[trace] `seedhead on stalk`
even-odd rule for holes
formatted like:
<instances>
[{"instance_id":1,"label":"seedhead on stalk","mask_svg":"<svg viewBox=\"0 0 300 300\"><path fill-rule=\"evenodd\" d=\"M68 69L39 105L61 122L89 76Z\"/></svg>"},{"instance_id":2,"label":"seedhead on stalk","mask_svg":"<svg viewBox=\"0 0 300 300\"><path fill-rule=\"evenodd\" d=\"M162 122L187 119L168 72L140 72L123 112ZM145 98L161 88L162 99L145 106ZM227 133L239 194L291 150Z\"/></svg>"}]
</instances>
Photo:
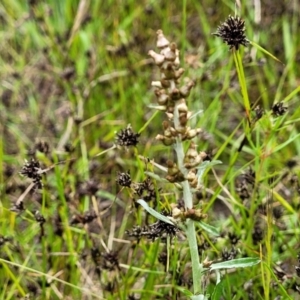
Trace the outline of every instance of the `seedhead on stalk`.
<instances>
[{"instance_id":1,"label":"seedhead on stalk","mask_svg":"<svg viewBox=\"0 0 300 300\"><path fill-rule=\"evenodd\" d=\"M152 82L152 86L156 88L155 93L159 110L165 111L167 118L162 124L163 129L163 133L157 135L156 139L160 141L167 146L173 146L177 154L177 162L169 160L167 164L167 174L166 179L173 183L178 182L188 181L192 187L197 187L198 182L196 173L197 173L196 167L200 165L207 156L204 152L198 152L195 142L191 142L189 147L185 155L183 153L182 141L191 140L197 136L202 130L199 128L194 129L187 125L192 113L188 108L187 99L194 85L193 80L185 79L184 84L181 86L181 80L184 73L184 69L180 67L179 51L175 43L170 43L166 38L161 30L157 30L157 46L159 53L152 50L149 51L149 54L153 59L155 63L159 68L161 73L161 80Z\"/></svg>"},{"instance_id":2,"label":"seedhead on stalk","mask_svg":"<svg viewBox=\"0 0 300 300\"><path fill-rule=\"evenodd\" d=\"M222 38L223 42L230 46L230 49L234 48L238 50L240 45L246 46L249 44L249 40L246 38L245 31L245 21L241 19L241 18L237 16L232 17L234 16L229 15L225 22L221 23L217 30L217 31L214 35Z\"/></svg>"}]
</instances>

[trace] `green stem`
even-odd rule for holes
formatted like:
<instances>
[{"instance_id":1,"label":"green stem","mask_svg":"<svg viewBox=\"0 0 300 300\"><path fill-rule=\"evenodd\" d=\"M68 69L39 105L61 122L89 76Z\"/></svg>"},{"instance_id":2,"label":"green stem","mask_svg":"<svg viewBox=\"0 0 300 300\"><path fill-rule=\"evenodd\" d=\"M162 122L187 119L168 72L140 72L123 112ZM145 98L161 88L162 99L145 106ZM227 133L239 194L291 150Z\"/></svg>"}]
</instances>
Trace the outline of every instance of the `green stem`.
<instances>
[{"instance_id":1,"label":"green stem","mask_svg":"<svg viewBox=\"0 0 300 300\"><path fill-rule=\"evenodd\" d=\"M239 81L243 98L244 102L244 105L246 112L247 117L249 122L250 122L250 103L246 85L246 81L244 71L241 57L239 51L237 50L238 51L233 51L233 55L235 63Z\"/></svg>"},{"instance_id":2,"label":"green stem","mask_svg":"<svg viewBox=\"0 0 300 300\"><path fill-rule=\"evenodd\" d=\"M194 294L198 294L201 293L201 278L202 266L200 263L198 249L197 239L197 235L194 224L194 220L188 219L186 221L186 233L189 245L190 252L191 256L192 268L193 282L193 286ZM187 170L184 166L184 150L182 141L180 136L176 138L175 150L177 157L177 164L180 171L185 175L189 172ZM183 188L183 196L186 209L193 209L193 198L192 193L189 182L186 180L181 183ZM176 129L179 123L179 115L177 105L175 105L174 112L174 123Z\"/></svg>"},{"instance_id":3,"label":"green stem","mask_svg":"<svg viewBox=\"0 0 300 300\"><path fill-rule=\"evenodd\" d=\"M194 294L200 294L201 292L201 283L202 269L202 265L200 264L199 257L197 241L196 232L194 224L194 221L190 219L187 219L186 224L186 233L189 245L191 257L192 266L193 284Z\"/></svg>"},{"instance_id":4,"label":"green stem","mask_svg":"<svg viewBox=\"0 0 300 300\"><path fill-rule=\"evenodd\" d=\"M268 300L269 300L269 290L271 279L271 274L269 270L272 266L272 237L273 233L272 222L272 217L271 213L270 208L268 208L268 212L267 219L268 222L266 240L266 258L265 256L266 263L269 268L265 270L265 289L264 287L265 295L265 299Z\"/></svg>"}]
</instances>

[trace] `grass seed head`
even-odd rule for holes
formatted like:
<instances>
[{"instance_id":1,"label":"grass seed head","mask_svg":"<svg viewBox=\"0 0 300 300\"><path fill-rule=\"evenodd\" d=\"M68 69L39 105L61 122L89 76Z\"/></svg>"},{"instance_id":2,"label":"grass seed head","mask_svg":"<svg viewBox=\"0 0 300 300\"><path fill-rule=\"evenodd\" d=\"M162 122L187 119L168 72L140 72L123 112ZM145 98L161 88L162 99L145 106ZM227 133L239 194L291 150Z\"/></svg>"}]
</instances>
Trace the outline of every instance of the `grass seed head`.
<instances>
[{"instance_id":1,"label":"grass seed head","mask_svg":"<svg viewBox=\"0 0 300 300\"><path fill-rule=\"evenodd\" d=\"M128 147L131 146L136 146L138 143L138 139L140 135L139 133L134 133L130 124L126 127L126 129L121 130L118 134L117 132L116 141L117 145L122 146Z\"/></svg>"},{"instance_id":2,"label":"grass seed head","mask_svg":"<svg viewBox=\"0 0 300 300\"><path fill-rule=\"evenodd\" d=\"M213 35L217 36L222 38L223 42L230 46L230 49L235 48L237 51L241 45L246 46L249 44L249 40L246 38L245 33L245 21L241 19L241 18L237 16L233 17L229 15L225 22L221 23L221 24L218 28L216 33L213 33Z\"/></svg>"}]
</instances>

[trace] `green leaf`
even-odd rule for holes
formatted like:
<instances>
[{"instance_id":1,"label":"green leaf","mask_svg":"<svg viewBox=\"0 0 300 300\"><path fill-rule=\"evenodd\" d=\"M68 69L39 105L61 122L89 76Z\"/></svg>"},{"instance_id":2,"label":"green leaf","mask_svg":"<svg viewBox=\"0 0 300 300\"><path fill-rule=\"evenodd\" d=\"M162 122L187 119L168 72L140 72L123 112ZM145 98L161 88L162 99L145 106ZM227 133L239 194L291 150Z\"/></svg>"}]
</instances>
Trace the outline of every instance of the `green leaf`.
<instances>
[{"instance_id":1,"label":"green leaf","mask_svg":"<svg viewBox=\"0 0 300 300\"><path fill-rule=\"evenodd\" d=\"M293 90L290 94L285 97L285 98L281 101L285 103L290 101L296 94L300 92L300 86L299 86Z\"/></svg>"},{"instance_id":2,"label":"green leaf","mask_svg":"<svg viewBox=\"0 0 300 300\"><path fill-rule=\"evenodd\" d=\"M200 222L195 222L196 225L200 227L208 233L215 236L220 236L220 234L217 228L210 225L206 223L199 221Z\"/></svg>"},{"instance_id":3,"label":"green leaf","mask_svg":"<svg viewBox=\"0 0 300 300\"><path fill-rule=\"evenodd\" d=\"M143 199L140 199L136 201L149 213L156 218L162 221L171 225L175 226L175 223L172 222L171 219L159 213L149 206Z\"/></svg>"},{"instance_id":4,"label":"green leaf","mask_svg":"<svg viewBox=\"0 0 300 300\"><path fill-rule=\"evenodd\" d=\"M200 184L203 175L206 170L211 167L218 164L222 164L223 163L219 160L214 160L212 161L205 161L201 163L202 164L198 166L197 169L198 184Z\"/></svg>"},{"instance_id":5,"label":"green leaf","mask_svg":"<svg viewBox=\"0 0 300 300\"><path fill-rule=\"evenodd\" d=\"M290 143L294 141L294 140L299 138L300 134L295 134L297 135L294 135L290 137L289 138L288 140L282 143L281 142L278 146L277 145L273 151L273 153L274 153L280 150L286 146Z\"/></svg>"},{"instance_id":6,"label":"green leaf","mask_svg":"<svg viewBox=\"0 0 300 300\"><path fill-rule=\"evenodd\" d=\"M175 287L175 288L186 296L193 296L193 295L188 289L178 286Z\"/></svg>"},{"instance_id":7,"label":"green leaf","mask_svg":"<svg viewBox=\"0 0 300 300\"><path fill-rule=\"evenodd\" d=\"M253 266L259 263L260 263L261 260L257 258L253 257L247 257L245 258L235 259L223 262L213 264L209 267L210 271L220 269L243 268Z\"/></svg>"},{"instance_id":8,"label":"green leaf","mask_svg":"<svg viewBox=\"0 0 300 300\"><path fill-rule=\"evenodd\" d=\"M217 300L221 299L221 298L223 291L223 284L221 281L220 283L216 285L212 294L211 300Z\"/></svg>"},{"instance_id":9,"label":"green leaf","mask_svg":"<svg viewBox=\"0 0 300 300\"><path fill-rule=\"evenodd\" d=\"M284 65L280 60L265 49L253 41L250 41L250 44L258 49L269 56L276 61Z\"/></svg>"},{"instance_id":10,"label":"green leaf","mask_svg":"<svg viewBox=\"0 0 300 300\"><path fill-rule=\"evenodd\" d=\"M189 119L191 119L195 117L200 114L203 114L203 110L200 110L198 111L192 115Z\"/></svg>"},{"instance_id":11,"label":"green leaf","mask_svg":"<svg viewBox=\"0 0 300 300\"><path fill-rule=\"evenodd\" d=\"M248 119L249 119L250 109L250 104L248 92L247 87L246 80L244 72L244 69L241 56L239 51L233 51L233 55L235 63L239 81L242 95L242 97L243 95L244 105Z\"/></svg>"},{"instance_id":12,"label":"green leaf","mask_svg":"<svg viewBox=\"0 0 300 300\"><path fill-rule=\"evenodd\" d=\"M291 205L278 193L274 190L270 191L272 192L276 199L277 200L279 201L282 206L290 212L293 213L295 213L295 211Z\"/></svg>"},{"instance_id":13,"label":"green leaf","mask_svg":"<svg viewBox=\"0 0 300 300\"><path fill-rule=\"evenodd\" d=\"M146 173L144 174L150 177L151 178L155 179L156 181L169 183L169 181L167 179L163 178L156 174L152 172L147 171L143 173Z\"/></svg>"},{"instance_id":14,"label":"green leaf","mask_svg":"<svg viewBox=\"0 0 300 300\"><path fill-rule=\"evenodd\" d=\"M189 298L192 300L208 300L208 299L205 295L201 294L202 295L194 295Z\"/></svg>"}]
</instances>

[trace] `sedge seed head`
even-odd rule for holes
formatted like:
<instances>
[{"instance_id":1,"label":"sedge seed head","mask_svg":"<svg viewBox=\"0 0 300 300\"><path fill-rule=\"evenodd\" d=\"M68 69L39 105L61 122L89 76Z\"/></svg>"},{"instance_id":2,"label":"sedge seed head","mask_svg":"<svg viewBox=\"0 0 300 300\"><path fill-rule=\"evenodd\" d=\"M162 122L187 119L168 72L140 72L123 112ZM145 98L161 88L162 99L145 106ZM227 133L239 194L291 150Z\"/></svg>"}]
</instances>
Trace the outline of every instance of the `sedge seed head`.
<instances>
[{"instance_id":1,"label":"sedge seed head","mask_svg":"<svg viewBox=\"0 0 300 300\"><path fill-rule=\"evenodd\" d=\"M213 33L213 35L217 36L222 38L223 42L230 46L230 49L235 48L237 51L240 45L246 46L249 44L249 40L246 38L245 33L245 21L241 19L241 18L237 16L233 17L234 16L229 15L225 22L221 23L221 24L218 28L216 33Z\"/></svg>"}]
</instances>

